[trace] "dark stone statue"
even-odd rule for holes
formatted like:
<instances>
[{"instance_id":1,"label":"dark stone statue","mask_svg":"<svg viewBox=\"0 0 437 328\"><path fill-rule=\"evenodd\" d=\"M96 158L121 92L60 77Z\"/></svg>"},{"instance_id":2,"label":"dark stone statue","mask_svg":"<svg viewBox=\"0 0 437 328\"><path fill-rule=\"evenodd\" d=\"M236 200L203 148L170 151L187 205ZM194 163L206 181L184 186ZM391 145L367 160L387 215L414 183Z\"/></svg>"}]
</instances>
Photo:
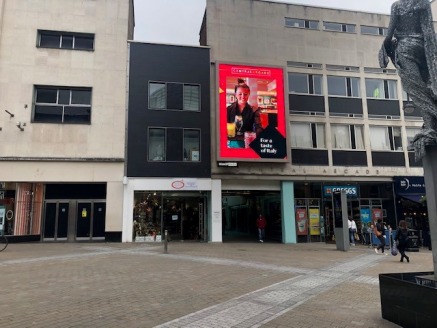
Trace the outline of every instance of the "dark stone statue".
<instances>
[{"instance_id":1,"label":"dark stone statue","mask_svg":"<svg viewBox=\"0 0 437 328\"><path fill-rule=\"evenodd\" d=\"M388 65L388 57L393 62L401 79L404 90L408 93L416 110L420 110L424 122L421 132L416 135L413 141L415 152L416 161L422 159L425 154L425 145L437 145L437 42L432 20L432 15L429 0L398 0L392 4L390 22L387 35L385 39L379 55L380 66L384 68Z\"/></svg>"}]
</instances>

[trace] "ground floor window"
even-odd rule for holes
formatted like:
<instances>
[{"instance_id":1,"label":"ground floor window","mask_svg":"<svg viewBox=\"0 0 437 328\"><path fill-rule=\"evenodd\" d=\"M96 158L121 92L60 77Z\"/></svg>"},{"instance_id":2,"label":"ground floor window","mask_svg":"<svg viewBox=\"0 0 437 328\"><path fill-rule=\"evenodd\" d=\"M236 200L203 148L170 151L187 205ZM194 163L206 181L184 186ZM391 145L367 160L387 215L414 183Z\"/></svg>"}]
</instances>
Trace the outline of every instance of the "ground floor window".
<instances>
[{"instance_id":1,"label":"ground floor window","mask_svg":"<svg viewBox=\"0 0 437 328\"><path fill-rule=\"evenodd\" d=\"M169 240L206 240L207 236L206 213L206 203L207 195L203 192L181 192L177 193L171 192L145 191L134 191L134 198L133 223L133 240L139 242L161 242L166 230Z\"/></svg>"},{"instance_id":2,"label":"ground floor window","mask_svg":"<svg viewBox=\"0 0 437 328\"><path fill-rule=\"evenodd\" d=\"M41 224L43 197L43 184L39 183L22 183L4 182L0 184L0 216L3 217L2 232L6 235L12 235L16 236L25 235L39 235L41 230Z\"/></svg>"}]
</instances>

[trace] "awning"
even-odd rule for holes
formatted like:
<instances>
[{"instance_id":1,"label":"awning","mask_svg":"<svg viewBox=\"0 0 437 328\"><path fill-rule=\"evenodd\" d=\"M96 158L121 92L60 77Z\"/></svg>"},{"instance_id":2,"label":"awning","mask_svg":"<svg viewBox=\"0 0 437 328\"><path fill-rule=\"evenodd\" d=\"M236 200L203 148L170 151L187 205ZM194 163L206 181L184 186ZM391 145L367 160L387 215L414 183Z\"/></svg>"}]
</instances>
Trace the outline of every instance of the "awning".
<instances>
[{"instance_id":1,"label":"awning","mask_svg":"<svg viewBox=\"0 0 437 328\"><path fill-rule=\"evenodd\" d=\"M413 194L410 194L406 195L398 195L402 198L404 198L413 202L418 203L424 205L422 200L425 195L418 194L418 195Z\"/></svg>"}]
</instances>

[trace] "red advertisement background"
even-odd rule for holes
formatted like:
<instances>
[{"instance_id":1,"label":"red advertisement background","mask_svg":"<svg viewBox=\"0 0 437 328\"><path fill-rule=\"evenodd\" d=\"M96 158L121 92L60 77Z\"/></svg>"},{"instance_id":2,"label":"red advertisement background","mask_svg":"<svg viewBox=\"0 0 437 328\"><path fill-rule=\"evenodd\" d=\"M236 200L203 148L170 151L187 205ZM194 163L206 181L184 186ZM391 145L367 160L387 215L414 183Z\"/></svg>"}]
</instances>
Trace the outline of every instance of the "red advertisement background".
<instances>
[{"instance_id":1,"label":"red advertisement background","mask_svg":"<svg viewBox=\"0 0 437 328\"><path fill-rule=\"evenodd\" d=\"M276 97L277 119L278 123L277 130L285 139L286 135L285 102L284 99L284 90L283 69L276 68L257 66L223 64L219 64L219 114L218 112L219 124L218 134L219 142L219 159L246 160L255 160L261 158L252 148L228 148L227 143L227 93L226 95L227 82L230 77L235 77L235 85L238 78L258 78L262 80L276 81ZM277 159L268 158L268 161L283 161L287 158Z\"/></svg>"}]
</instances>

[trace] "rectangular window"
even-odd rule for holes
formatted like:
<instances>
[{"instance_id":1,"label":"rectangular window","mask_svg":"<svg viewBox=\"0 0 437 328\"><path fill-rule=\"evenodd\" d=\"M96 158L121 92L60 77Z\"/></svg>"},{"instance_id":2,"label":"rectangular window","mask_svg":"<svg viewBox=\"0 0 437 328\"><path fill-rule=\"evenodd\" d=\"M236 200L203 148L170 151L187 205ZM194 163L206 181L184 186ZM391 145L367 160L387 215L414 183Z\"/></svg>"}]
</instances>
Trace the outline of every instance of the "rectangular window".
<instances>
[{"instance_id":1,"label":"rectangular window","mask_svg":"<svg viewBox=\"0 0 437 328\"><path fill-rule=\"evenodd\" d=\"M312 123L290 122L291 139L293 148L309 148L322 149L326 148L325 141L325 126L322 124Z\"/></svg>"},{"instance_id":2,"label":"rectangular window","mask_svg":"<svg viewBox=\"0 0 437 328\"><path fill-rule=\"evenodd\" d=\"M397 81L393 80L371 79L365 78L366 92L366 98L385 99L394 99L392 100L398 99L397 92Z\"/></svg>"},{"instance_id":3,"label":"rectangular window","mask_svg":"<svg viewBox=\"0 0 437 328\"><path fill-rule=\"evenodd\" d=\"M333 96L356 97L361 97L359 82L359 78L352 77L332 76L327 76L328 88L328 95Z\"/></svg>"},{"instance_id":4,"label":"rectangular window","mask_svg":"<svg viewBox=\"0 0 437 328\"><path fill-rule=\"evenodd\" d=\"M381 150L385 151L394 150L403 150L402 146L401 129L400 127L374 126L370 126L370 144L372 150Z\"/></svg>"},{"instance_id":5,"label":"rectangular window","mask_svg":"<svg viewBox=\"0 0 437 328\"><path fill-rule=\"evenodd\" d=\"M300 19L294 18L290 18L286 17L285 20L285 26L290 27L300 28L313 29L318 30L319 28L319 21L311 20Z\"/></svg>"},{"instance_id":6,"label":"rectangular window","mask_svg":"<svg viewBox=\"0 0 437 328\"><path fill-rule=\"evenodd\" d=\"M362 25L361 28L361 34L375 35L379 35L383 36L387 35L387 28L382 27L366 26Z\"/></svg>"},{"instance_id":7,"label":"rectangular window","mask_svg":"<svg viewBox=\"0 0 437 328\"><path fill-rule=\"evenodd\" d=\"M94 50L94 34L86 33L64 32L56 31L38 30L38 38L37 47L48 48L70 49L81 50Z\"/></svg>"},{"instance_id":8,"label":"rectangular window","mask_svg":"<svg viewBox=\"0 0 437 328\"><path fill-rule=\"evenodd\" d=\"M196 85L180 83L156 82L149 82L149 109L156 109L180 110L189 111L200 111L201 106L200 99L200 85Z\"/></svg>"},{"instance_id":9,"label":"rectangular window","mask_svg":"<svg viewBox=\"0 0 437 328\"><path fill-rule=\"evenodd\" d=\"M324 30L329 31L341 32L350 33L355 33L356 31L356 25L354 24L337 23L331 22L323 22L323 24Z\"/></svg>"},{"instance_id":10,"label":"rectangular window","mask_svg":"<svg viewBox=\"0 0 437 328\"><path fill-rule=\"evenodd\" d=\"M91 124L91 96L92 92L91 88L74 88L43 86L35 86L35 96L33 116L33 122L38 123L54 123L77 124Z\"/></svg>"},{"instance_id":11,"label":"rectangular window","mask_svg":"<svg viewBox=\"0 0 437 328\"><path fill-rule=\"evenodd\" d=\"M149 128L148 135L148 161L166 161L166 146L165 148L166 142L166 128Z\"/></svg>"},{"instance_id":12,"label":"rectangular window","mask_svg":"<svg viewBox=\"0 0 437 328\"><path fill-rule=\"evenodd\" d=\"M322 75L303 74L299 73L288 73L289 91L290 93L311 94L318 95L322 95Z\"/></svg>"},{"instance_id":13,"label":"rectangular window","mask_svg":"<svg viewBox=\"0 0 437 328\"><path fill-rule=\"evenodd\" d=\"M184 129L183 133L184 145L183 143L184 151L184 161L193 161L197 162L200 161L200 130L186 129Z\"/></svg>"},{"instance_id":14,"label":"rectangular window","mask_svg":"<svg viewBox=\"0 0 437 328\"><path fill-rule=\"evenodd\" d=\"M201 162L201 157L200 140L201 130L197 129L167 128L159 127L148 128L148 161L177 162L185 161L188 162Z\"/></svg>"},{"instance_id":15,"label":"rectangular window","mask_svg":"<svg viewBox=\"0 0 437 328\"><path fill-rule=\"evenodd\" d=\"M414 137L422 130L419 128L406 128L406 134L408 146L407 150L411 151L414 150L413 144L412 144Z\"/></svg>"},{"instance_id":16,"label":"rectangular window","mask_svg":"<svg viewBox=\"0 0 437 328\"><path fill-rule=\"evenodd\" d=\"M183 110L190 111L200 111L200 86L196 85L185 85L184 83L183 88Z\"/></svg>"},{"instance_id":17,"label":"rectangular window","mask_svg":"<svg viewBox=\"0 0 437 328\"><path fill-rule=\"evenodd\" d=\"M331 140L333 149L356 149L363 150L365 149L364 144L363 126L355 125L348 125L333 124L331 127Z\"/></svg>"}]
</instances>

